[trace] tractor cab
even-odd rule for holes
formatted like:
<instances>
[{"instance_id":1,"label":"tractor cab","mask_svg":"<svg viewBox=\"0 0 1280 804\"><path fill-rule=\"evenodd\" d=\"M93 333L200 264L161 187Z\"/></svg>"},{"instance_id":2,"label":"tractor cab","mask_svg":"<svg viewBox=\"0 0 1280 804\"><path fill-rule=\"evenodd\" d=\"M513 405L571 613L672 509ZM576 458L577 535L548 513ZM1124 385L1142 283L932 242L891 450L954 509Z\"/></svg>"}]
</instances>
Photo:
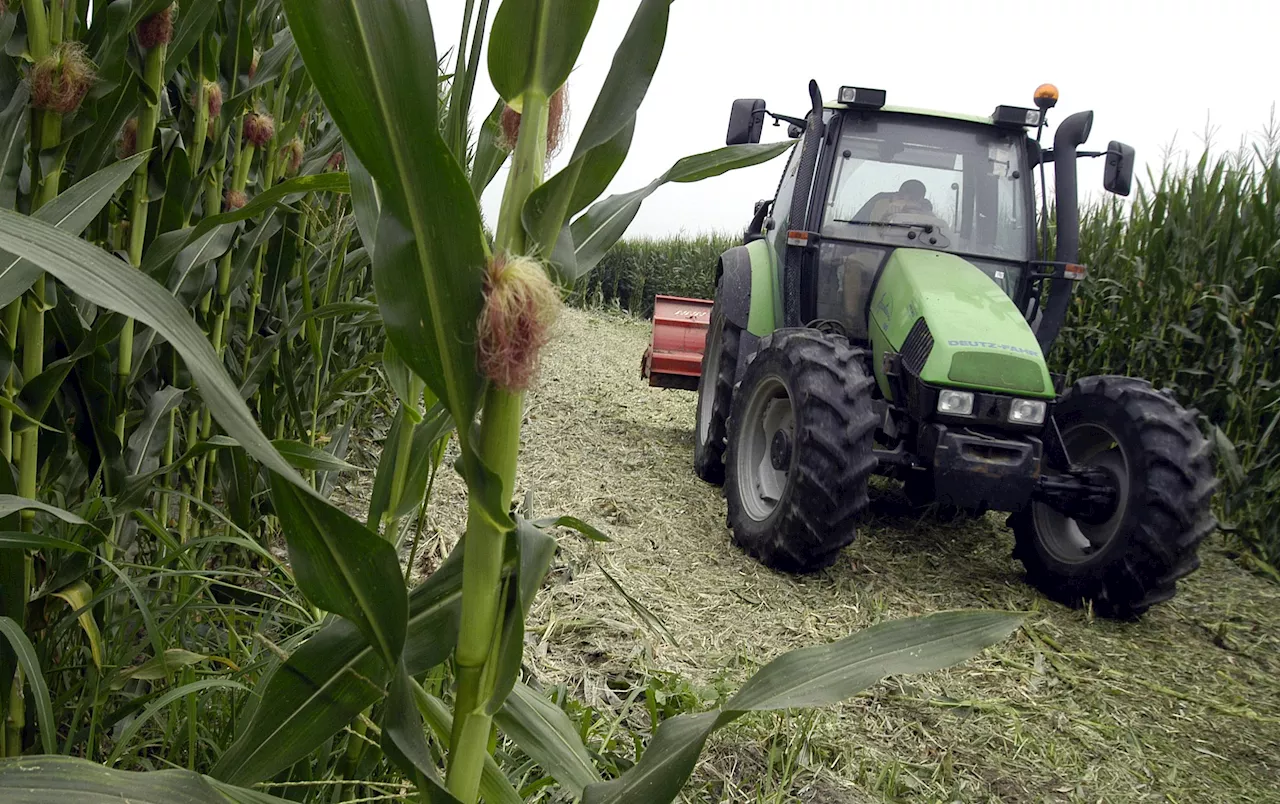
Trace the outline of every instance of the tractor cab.
<instances>
[{"instance_id":1,"label":"tractor cab","mask_svg":"<svg viewBox=\"0 0 1280 804\"><path fill-rule=\"evenodd\" d=\"M960 255L986 274L1008 297L1015 298L1034 252L1035 219L1026 134L1020 129L997 128L987 123L895 110L875 110L842 115L838 130L831 135L829 170L821 195L820 217L816 222L822 241L817 253L814 311L817 318L840 322L852 340L869 340L866 312L876 275L893 251L902 248L930 249Z\"/></svg>"}]
</instances>

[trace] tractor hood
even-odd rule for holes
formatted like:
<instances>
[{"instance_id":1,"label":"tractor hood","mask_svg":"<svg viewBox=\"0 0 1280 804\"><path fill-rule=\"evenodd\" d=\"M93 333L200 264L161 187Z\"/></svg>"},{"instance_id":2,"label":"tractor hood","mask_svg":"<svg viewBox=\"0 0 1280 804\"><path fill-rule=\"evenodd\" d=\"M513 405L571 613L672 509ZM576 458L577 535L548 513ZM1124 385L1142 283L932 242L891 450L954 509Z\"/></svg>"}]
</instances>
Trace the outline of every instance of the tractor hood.
<instances>
[{"instance_id":1,"label":"tractor hood","mask_svg":"<svg viewBox=\"0 0 1280 804\"><path fill-rule=\"evenodd\" d=\"M913 248L899 248L890 256L876 285L870 303L871 334L876 353L875 370L882 389L889 396L883 369L882 351L899 352L905 365L931 385L978 389L1033 397L1054 398L1054 389L1039 343L1015 304L988 275L961 257L944 252Z\"/></svg>"}]
</instances>

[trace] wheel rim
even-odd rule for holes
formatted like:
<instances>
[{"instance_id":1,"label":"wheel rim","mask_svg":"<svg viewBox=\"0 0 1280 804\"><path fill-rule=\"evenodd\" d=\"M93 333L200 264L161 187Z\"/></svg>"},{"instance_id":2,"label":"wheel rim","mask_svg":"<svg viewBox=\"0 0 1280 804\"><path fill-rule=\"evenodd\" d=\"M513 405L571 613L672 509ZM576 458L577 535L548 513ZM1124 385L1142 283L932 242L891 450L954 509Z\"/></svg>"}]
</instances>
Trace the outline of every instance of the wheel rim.
<instances>
[{"instance_id":1,"label":"wheel rim","mask_svg":"<svg viewBox=\"0 0 1280 804\"><path fill-rule=\"evenodd\" d=\"M712 317L709 341L703 357L697 418L698 439L704 446L708 441L715 406L718 378L723 326L717 315Z\"/></svg>"},{"instance_id":2,"label":"wheel rim","mask_svg":"<svg viewBox=\"0 0 1280 804\"><path fill-rule=\"evenodd\" d=\"M1131 460L1112 431L1101 424L1080 424L1063 431L1062 438L1067 451L1074 463L1108 469L1117 479L1117 501L1115 509L1106 521L1094 524L1078 521L1042 503L1036 503L1033 508L1036 530L1044 547L1058 560L1067 563L1085 563L1094 558L1112 542L1118 533L1127 513L1131 473Z\"/></svg>"},{"instance_id":3,"label":"wheel rim","mask_svg":"<svg viewBox=\"0 0 1280 804\"><path fill-rule=\"evenodd\" d=\"M738 494L746 513L754 520L761 521L769 517L776 508L786 488L794 456L786 469L780 470L773 467L771 449L775 436L781 431L794 443L795 419L792 401L781 379L771 377L763 380L754 388L746 404L742 422L739 428L736 456L736 479Z\"/></svg>"}]
</instances>

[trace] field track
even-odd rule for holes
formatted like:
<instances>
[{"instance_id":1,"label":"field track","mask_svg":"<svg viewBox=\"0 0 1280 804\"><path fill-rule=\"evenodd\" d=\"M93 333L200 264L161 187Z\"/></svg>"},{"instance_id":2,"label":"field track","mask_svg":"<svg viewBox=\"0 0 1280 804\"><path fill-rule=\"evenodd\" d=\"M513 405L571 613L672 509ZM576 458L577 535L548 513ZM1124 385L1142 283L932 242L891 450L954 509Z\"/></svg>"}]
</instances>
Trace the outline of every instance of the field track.
<instances>
[{"instance_id":1,"label":"field track","mask_svg":"<svg viewBox=\"0 0 1280 804\"><path fill-rule=\"evenodd\" d=\"M749 559L730 543L720 491L697 480L690 466L695 395L650 388L638 376L649 324L626 316L567 310L528 403L517 493L532 490L538 514L574 514L602 528L614 542L596 546L566 531L553 574L532 615L525 663L545 686L559 684L593 708L608 734L649 736L644 696L626 703L634 688L648 684L665 700L709 708L753 669L785 649L832 640L881 620L952 608L987 607L1032 611L1027 627L1001 646L952 671L889 680L835 710L748 719L713 738L687 801L719 801L1280 801L1280 588L1239 569L1216 536L1202 552L1203 568L1182 584L1177 598L1136 623L1111 623L1048 602L1023 583L1020 565L1010 558L1011 536L996 514L965 526L943 526L909 516L893 488L880 489L868 522L834 568L806 579L777 575ZM437 561L461 527L462 487L444 471L432 502L425 566ZM648 610L639 613L607 579L600 566Z\"/></svg>"}]
</instances>

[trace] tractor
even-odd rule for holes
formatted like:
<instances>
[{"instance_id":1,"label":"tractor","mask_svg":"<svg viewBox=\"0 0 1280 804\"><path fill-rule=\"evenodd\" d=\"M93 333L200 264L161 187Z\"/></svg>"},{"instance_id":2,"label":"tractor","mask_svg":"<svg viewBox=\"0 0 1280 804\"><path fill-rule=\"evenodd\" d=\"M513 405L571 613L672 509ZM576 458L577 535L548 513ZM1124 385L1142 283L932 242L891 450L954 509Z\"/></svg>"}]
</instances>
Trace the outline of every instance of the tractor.
<instances>
[{"instance_id":1,"label":"tractor","mask_svg":"<svg viewBox=\"0 0 1280 804\"><path fill-rule=\"evenodd\" d=\"M912 504L964 514L1004 511L1029 582L1053 600L1128 619L1175 595L1175 582L1198 567L1198 544L1217 526L1209 506L1216 486L1210 445L1200 432L1196 414L1145 380L1119 376L1066 377L1049 371L1046 360L1086 268L1079 263L1078 158L1102 157L1105 190L1126 197L1132 184L1134 149L1114 140L1105 151L1082 152L1094 114L1078 111L1059 122L1050 147L1040 143L1058 89L1046 83L1034 93L1034 108L998 106L989 117L886 106L886 91L843 85L835 102L824 102L815 81L809 84L810 109L803 118L773 113L760 98L733 102L727 144L759 143L766 116L796 139L773 198L758 202L742 242L717 259L715 300L657 298L653 340L642 370L652 385L698 390L693 467L702 480L723 486L729 528L737 545L772 569L800 574L828 567L855 536L873 474L899 480ZM1053 165L1055 205L1051 260L1045 168ZM1040 173L1039 226L1035 174Z\"/></svg>"}]
</instances>

